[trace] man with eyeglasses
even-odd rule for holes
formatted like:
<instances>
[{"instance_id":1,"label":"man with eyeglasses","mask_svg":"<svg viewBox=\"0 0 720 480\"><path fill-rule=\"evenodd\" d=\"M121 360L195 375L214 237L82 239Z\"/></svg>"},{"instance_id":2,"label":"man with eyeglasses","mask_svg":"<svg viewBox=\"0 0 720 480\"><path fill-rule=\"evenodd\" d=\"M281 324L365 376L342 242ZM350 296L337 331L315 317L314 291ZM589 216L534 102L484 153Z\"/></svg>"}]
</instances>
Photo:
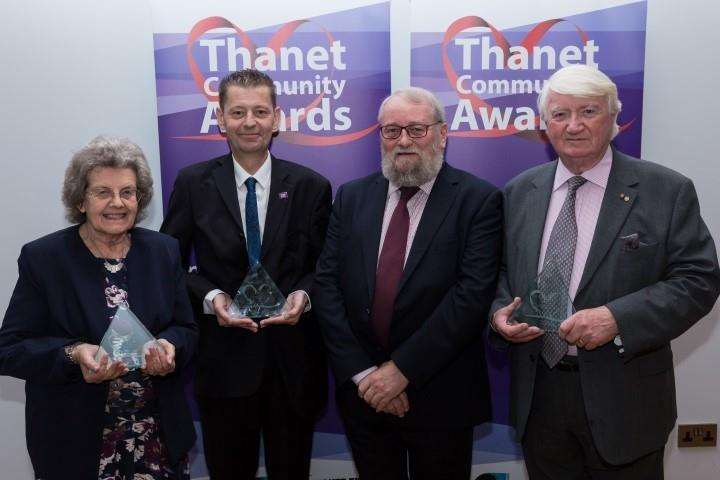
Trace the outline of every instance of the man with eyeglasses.
<instances>
[{"instance_id":1,"label":"man with eyeglasses","mask_svg":"<svg viewBox=\"0 0 720 480\"><path fill-rule=\"evenodd\" d=\"M442 104L427 90L411 87L396 92L382 103L378 117L381 137L382 171L344 185L337 192L324 249L316 271L313 308L321 325L337 384L336 399L360 477L376 480L415 479L468 479L470 474L473 426L490 419L488 382L480 334L495 291L501 240L501 195L492 185L443 162L447 131Z\"/></svg>"}]
</instances>

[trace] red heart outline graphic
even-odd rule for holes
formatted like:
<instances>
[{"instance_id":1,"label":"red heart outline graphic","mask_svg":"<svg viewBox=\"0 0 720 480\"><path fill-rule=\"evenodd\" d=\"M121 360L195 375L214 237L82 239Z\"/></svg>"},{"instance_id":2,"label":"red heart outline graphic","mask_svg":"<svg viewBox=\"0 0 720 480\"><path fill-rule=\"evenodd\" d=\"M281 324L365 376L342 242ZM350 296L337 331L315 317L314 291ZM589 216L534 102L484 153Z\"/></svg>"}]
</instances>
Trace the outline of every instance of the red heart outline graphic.
<instances>
[{"instance_id":1,"label":"red heart outline graphic","mask_svg":"<svg viewBox=\"0 0 720 480\"><path fill-rule=\"evenodd\" d=\"M209 101L218 101L218 96L209 94L204 89L205 79L192 54L192 46L200 37L209 31L218 28L230 28L242 39L244 47L250 51L252 64L254 65L257 57L256 46L247 33L233 23L222 17L215 16L202 19L195 24L188 35L186 51L187 63L196 85ZM356 140L365 136L377 128L377 123L361 131L345 134L329 136L305 134L288 130L282 131L279 134L286 143L309 146L327 146L340 144ZM287 22L272 36L267 45L277 55L288 40L301 25L311 21L304 19ZM303 112L299 117L300 122L306 117L307 111L319 105L326 93L321 91L309 104L304 107ZM194 140L225 140L225 136L221 134L210 134L208 135L186 136L178 138ZM332 35L324 26L318 26L324 33L330 45L335 41ZM329 74L331 79L335 70L334 65ZM286 117L286 129L290 124L290 118Z\"/></svg>"},{"instance_id":2,"label":"red heart outline graphic","mask_svg":"<svg viewBox=\"0 0 720 480\"><path fill-rule=\"evenodd\" d=\"M508 64L511 58L509 43L501 32L483 18L476 16L466 16L458 19L451 24L446 31L441 44L443 68L447 79L455 90L459 98L468 100L472 106L473 112L480 108L495 108L473 93L462 93L457 90L457 82L458 76L448 55L447 46L458 34L469 28L482 27L489 29L498 46L502 49L506 64ZM474 137L495 138L516 135L544 142L548 141L545 133L538 130L519 130L513 125L503 130L495 128L487 130L454 131L448 132L448 136L465 137ZM523 39L520 45L529 51L541 40L552 27L561 22L570 21L563 19L552 19L541 22L533 27ZM573 24L583 44L588 42L589 36L577 25ZM634 123L634 119L624 125L620 126L620 131L624 131ZM536 115L534 122L536 127L540 125L540 117Z\"/></svg>"}]
</instances>

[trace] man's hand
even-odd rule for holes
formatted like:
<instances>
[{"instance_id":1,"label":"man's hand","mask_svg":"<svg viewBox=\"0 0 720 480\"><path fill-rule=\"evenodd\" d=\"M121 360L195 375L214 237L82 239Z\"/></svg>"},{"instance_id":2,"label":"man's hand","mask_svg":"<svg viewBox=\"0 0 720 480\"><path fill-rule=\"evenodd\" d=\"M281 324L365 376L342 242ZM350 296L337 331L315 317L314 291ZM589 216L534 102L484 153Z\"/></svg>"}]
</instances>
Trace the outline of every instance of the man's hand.
<instances>
[{"instance_id":1,"label":"man's hand","mask_svg":"<svg viewBox=\"0 0 720 480\"><path fill-rule=\"evenodd\" d=\"M261 328L276 324L296 325L300 318L308 301L306 295L303 291L295 291L289 295L283 308L283 310L279 315L262 320L260 323Z\"/></svg>"},{"instance_id":2,"label":"man's hand","mask_svg":"<svg viewBox=\"0 0 720 480\"><path fill-rule=\"evenodd\" d=\"M213 308L219 325L225 327L238 327L246 329L254 333L258 332L258 325L252 319L244 317L230 317L228 310L232 302L232 301L228 295L224 293L218 293L213 299Z\"/></svg>"},{"instance_id":3,"label":"man's hand","mask_svg":"<svg viewBox=\"0 0 720 480\"><path fill-rule=\"evenodd\" d=\"M398 396L394 398L389 402L384 410L381 410L381 412L391 414L396 416L400 418L403 418L405 414L409 409L409 403L408 398L406 392L401 392Z\"/></svg>"},{"instance_id":4,"label":"man's hand","mask_svg":"<svg viewBox=\"0 0 720 480\"><path fill-rule=\"evenodd\" d=\"M587 350L591 350L603 345L614 339L618 332L617 324L611 311L605 306L595 308L582 310L577 312L567 319L563 321L559 328L558 335L568 343Z\"/></svg>"},{"instance_id":5,"label":"man's hand","mask_svg":"<svg viewBox=\"0 0 720 480\"><path fill-rule=\"evenodd\" d=\"M518 323L510 321L513 311L521 304L521 298L515 297L513 302L497 310L493 316L492 321L495 331L503 337L507 341L515 343L521 343L528 342L544 334L544 331L536 326L531 326L526 323Z\"/></svg>"},{"instance_id":6,"label":"man's hand","mask_svg":"<svg viewBox=\"0 0 720 480\"><path fill-rule=\"evenodd\" d=\"M149 345L145 354L145 365L142 370L149 375L164 376L175 371L175 349L174 345L164 339L158 339Z\"/></svg>"},{"instance_id":7,"label":"man's hand","mask_svg":"<svg viewBox=\"0 0 720 480\"><path fill-rule=\"evenodd\" d=\"M389 403L403 392L407 386L409 382L392 360L385 363L379 368L362 379L358 386L358 394L362 398L377 411L385 411Z\"/></svg>"},{"instance_id":8,"label":"man's hand","mask_svg":"<svg viewBox=\"0 0 720 480\"><path fill-rule=\"evenodd\" d=\"M119 361L113 362L109 362L109 357L106 353L98 363L94 358L100 347L96 345L84 343L75 347L72 352L72 357L75 362L79 364L84 380L88 383L101 383L108 380L112 380L126 374L128 371L126 365Z\"/></svg>"}]
</instances>

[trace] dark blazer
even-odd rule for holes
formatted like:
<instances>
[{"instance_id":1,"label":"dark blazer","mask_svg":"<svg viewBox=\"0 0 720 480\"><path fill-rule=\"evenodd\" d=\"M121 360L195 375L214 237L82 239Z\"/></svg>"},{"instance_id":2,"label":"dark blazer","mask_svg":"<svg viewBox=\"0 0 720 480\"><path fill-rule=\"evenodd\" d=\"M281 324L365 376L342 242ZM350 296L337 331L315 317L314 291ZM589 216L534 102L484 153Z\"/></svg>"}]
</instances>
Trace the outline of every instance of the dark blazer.
<instances>
[{"instance_id":1,"label":"dark blazer","mask_svg":"<svg viewBox=\"0 0 720 480\"><path fill-rule=\"evenodd\" d=\"M63 347L77 341L99 344L108 326L103 288L103 268L84 245L78 233L78 226L73 226L31 242L23 247L18 261L19 277L0 331L0 374L26 379L26 431L29 454L37 477L45 479L97 479L108 383L90 384L84 381L79 367L66 360ZM153 377L159 400L162 439L167 447L170 461L174 464L194 445L195 435L191 415L184 397L182 371L194 354L197 332L187 295L177 242L168 236L140 228L133 228L132 245L126 258L131 309L155 337L169 340L176 348L176 371L164 377Z\"/></svg>"},{"instance_id":2,"label":"dark blazer","mask_svg":"<svg viewBox=\"0 0 720 480\"><path fill-rule=\"evenodd\" d=\"M450 428L474 425L490 418L487 371L480 334L493 297L499 264L501 233L501 193L491 185L467 173L444 164L437 177L420 221L398 289L390 331L390 352L384 351L375 339L369 323L382 222L389 182L379 173L346 184L337 191L325 247L319 261L314 290L314 309L321 323L332 366L339 385L352 381L351 377L368 368L392 359L408 379L409 412L399 423L424 428Z\"/></svg>"},{"instance_id":3,"label":"dark blazer","mask_svg":"<svg viewBox=\"0 0 720 480\"><path fill-rule=\"evenodd\" d=\"M720 289L720 275L714 243L701 217L696 194L691 180L667 168L613 151L613 162L589 255L574 302L577 310L606 305L615 316L624 348L624 353L612 342L591 351L579 350L580 372L585 408L595 444L602 457L611 464L627 463L664 446L677 417L671 341L689 328L712 308ZM510 302L513 296L522 296L531 279L536 276L542 235L557 164L553 162L528 170L509 182L505 190L505 253L494 311ZM542 337L528 343L511 345L511 421L522 439L531 406L536 367L542 342Z\"/></svg>"},{"instance_id":4,"label":"dark blazer","mask_svg":"<svg viewBox=\"0 0 720 480\"><path fill-rule=\"evenodd\" d=\"M259 389L269 347L271 348L293 404L299 414L314 415L324 407L327 395L327 368L320 333L311 311L303 315L298 324L273 326L253 333L244 329L219 327L215 315L203 315L202 302L207 293L217 288L234 297L248 270L248 258L237 194L232 155L228 154L220 157L184 168L178 174L161 230L180 240L183 263L187 268L193 250L198 269L187 276L190 295L200 327L200 338L196 376L196 393L213 397L233 397L250 395ZM261 263L285 296L298 289L309 293L313 280L315 264L323 245L331 204L331 187L327 180L308 168L272 157L271 187L261 251Z\"/></svg>"}]
</instances>

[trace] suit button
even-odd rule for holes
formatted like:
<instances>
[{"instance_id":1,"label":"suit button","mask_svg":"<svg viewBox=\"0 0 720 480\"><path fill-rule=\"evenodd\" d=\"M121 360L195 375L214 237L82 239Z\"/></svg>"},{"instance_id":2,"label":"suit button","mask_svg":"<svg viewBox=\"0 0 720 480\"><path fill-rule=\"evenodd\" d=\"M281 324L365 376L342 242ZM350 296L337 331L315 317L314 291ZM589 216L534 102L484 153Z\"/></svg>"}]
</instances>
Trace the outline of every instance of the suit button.
<instances>
[{"instance_id":1,"label":"suit button","mask_svg":"<svg viewBox=\"0 0 720 480\"><path fill-rule=\"evenodd\" d=\"M532 363L536 362L535 361L535 356L536 355L533 354L529 355L529 358Z\"/></svg>"},{"instance_id":2,"label":"suit button","mask_svg":"<svg viewBox=\"0 0 720 480\"><path fill-rule=\"evenodd\" d=\"M368 317L371 313L370 309L368 308L366 308L365 311L366 315L368 315Z\"/></svg>"}]
</instances>

